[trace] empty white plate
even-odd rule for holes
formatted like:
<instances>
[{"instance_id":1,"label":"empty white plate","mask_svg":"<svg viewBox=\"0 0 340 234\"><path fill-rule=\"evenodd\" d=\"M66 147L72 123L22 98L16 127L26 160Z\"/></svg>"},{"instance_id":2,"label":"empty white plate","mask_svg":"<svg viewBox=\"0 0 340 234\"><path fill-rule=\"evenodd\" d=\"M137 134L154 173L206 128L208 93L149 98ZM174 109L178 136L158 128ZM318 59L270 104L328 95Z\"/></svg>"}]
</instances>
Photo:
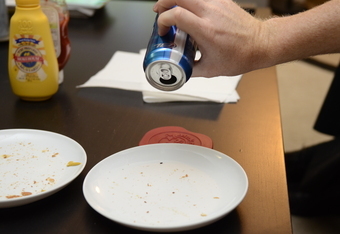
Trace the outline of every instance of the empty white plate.
<instances>
[{"instance_id":1,"label":"empty white plate","mask_svg":"<svg viewBox=\"0 0 340 234\"><path fill-rule=\"evenodd\" d=\"M140 146L125 150L112 155L103 160L90 170L85 179L83 186L83 190L85 198L91 207L104 216L116 222L136 229L159 232L182 231L197 228L211 223L221 218L230 212L243 200L248 188L248 180L246 174L240 165L231 158L224 154L208 148L194 145L165 143Z\"/></svg>"},{"instance_id":2,"label":"empty white plate","mask_svg":"<svg viewBox=\"0 0 340 234\"><path fill-rule=\"evenodd\" d=\"M87 160L86 153L82 147L75 141L65 136L56 133L45 131L29 129L10 129L8 130L0 130L0 208L11 207L22 205L36 201L46 197L58 191L63 188L78 176L84 168Z\"/></svg>"}]
</instances>

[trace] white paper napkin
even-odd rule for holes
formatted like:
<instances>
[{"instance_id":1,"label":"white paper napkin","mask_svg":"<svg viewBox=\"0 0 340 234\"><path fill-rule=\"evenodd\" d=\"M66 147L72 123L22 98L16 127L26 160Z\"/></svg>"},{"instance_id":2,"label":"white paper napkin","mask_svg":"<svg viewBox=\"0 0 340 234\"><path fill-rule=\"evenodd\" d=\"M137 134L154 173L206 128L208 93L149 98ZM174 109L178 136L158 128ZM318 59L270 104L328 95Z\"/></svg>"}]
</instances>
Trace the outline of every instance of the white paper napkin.
<instances>
[{"instance_id":1,"label":"white paper napkin","mask_svg":"<svg viewBox=\"0 0 340 234\"><path fill-rule=\"evenodd\" d=\"M142 66L145 52L146 51L142 49L140 53L136 53L117 51L106 66L84 84L77 86L78 88L93 87L105 87L122 89L126 90L139 91L143 93L143 100L148 103L183 101L207 101L221 103L226 103L237 102L240 98L236 90L237 85L241 78L241 76L221 76L212 78L194 77L190 78L186 84L177 90L169 92L161 91L151 86L146 79Z\"/></svg>"}]
</instances>

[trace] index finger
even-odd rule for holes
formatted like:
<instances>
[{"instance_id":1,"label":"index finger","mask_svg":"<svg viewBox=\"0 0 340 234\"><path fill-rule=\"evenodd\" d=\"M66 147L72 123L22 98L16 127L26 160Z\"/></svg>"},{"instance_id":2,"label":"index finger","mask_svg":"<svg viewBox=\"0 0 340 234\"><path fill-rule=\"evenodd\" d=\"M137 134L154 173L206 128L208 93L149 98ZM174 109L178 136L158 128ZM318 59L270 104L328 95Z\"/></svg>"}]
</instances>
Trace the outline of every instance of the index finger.
<instances>
[{"instance_id":1,"label":"index finger","mask_svg":"<svg viewBox=\"0 0 340 234\"><path fill-rule=\"evenodd\" d=\"M199 13L204 11L204 1L198 0L157 0L159 1L155 4L153 9L154 11L159 13L159 14L174 7L175 6L179 6L192 12L195 14L199 14Z\"/></svg>"},{"instance_id":2,"label":"index finger","mask_svg":"<svg viewBox=\"0 0 340 234\"><path fill-rule=\"evenodd\" d=\"M166 11L159 15L158 20L158 32L160 36L162 36L166 34L171 26L175 25L176 27L192 36L194 38L196 35L195 31L197 28L201 28L202 20L197 16L191 12L181 7L177 7L170 10Z\"/></svg>"}]
</instances>

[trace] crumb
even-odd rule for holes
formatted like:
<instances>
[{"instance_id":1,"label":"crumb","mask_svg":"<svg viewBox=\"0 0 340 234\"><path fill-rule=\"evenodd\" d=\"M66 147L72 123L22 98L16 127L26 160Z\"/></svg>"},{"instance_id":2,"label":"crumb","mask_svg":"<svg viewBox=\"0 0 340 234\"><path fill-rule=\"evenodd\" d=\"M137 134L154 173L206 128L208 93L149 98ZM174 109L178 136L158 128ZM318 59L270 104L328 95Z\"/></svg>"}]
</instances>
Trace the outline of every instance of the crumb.
<instances>
[{"instance_id":1,"label":"crumb","mask_svg":"<svg viewBox=\"0 0 340 234\"><path fill-rule=\"evenodd\" d=\"M59 153L56 153L52 155L52 157L56 157Z\"/></svg>"},{"instance_id":2,"label":"crumb","mask_svg":"<svg viewBox=\"0 0 340 234\"><path fill-rule=\"evenodd\" d=\"M172 194L175 194L175 192L172 192Z\"/></svg>"},{"instance_id":3,"label":"crumb","mask_svg":"<svg viewBox=\"0 0 340 234\"><path fill-rule=\"evenodd\" d=\"M147 201L144 201L144 203L147 203Z\"/></svg>"},{"instance_id":4,"label":"crumb","mask_svg":"<svg viewBox=\"0 0 340 234\"><path fill-rule=\"evenodd\" d=\"M147 183L147 186L149 187L153 186L151 184Z\"/></svg>"},{"instance_id":5,"label":"crumb","mask_svg":"<svg viewBox=\"0 0 340 234\"><path fill-rule=\"evenodd\" d=\"M5 197L9 199L15 198L22 197L18 195L9 195L7 196Z\"/></svg>"},{"instance_id":6,"label":"crumb","mask_svg":"<svg viewBox=\"0 0 340 234\"><path fill-rule=\"evenodd\" d=\"M1 157L5 159L11 156L6 154L5 154L4 153Z\"/></svg>"},{"instance_id":7,"label":"crumb","mask_svg":"<svg viewBox=\"0 0 340 234\"><path fill-rule=\"evenodd\" d=\"M188 177L188 174L187 174L183 176L182 175L181 179L184 178Z\"/></svg>"},{"instance_id":8,"label":"crumb","mask_svg":"<svg viewBox=\"0 0 340 234\"><path fill-rule=\"evenodd\" d=\"M82 163L78 162L69 161L67 165L67 167L73 166L77 166L81 164Z\"/></svg>"},{"instance_id":9,"label":"crumb","mask_svg":"<svg viewBox=\"0 0 340 234\"><path fill-rule=\"evenodd\" d=\"M207 216L207 214L203 213L200 215L203 217Z\"/></svg>"},{"instance_id":10,"label":"crumb","mask_svg":"<svg viewBox=\"0 0 340 234\"><path fill-rule=\"evenodd\" d=\"M213 199L220 199L220 197L213 197Z\"/></svg>"},{"instance_id":11,"label":"crumb","mask_svg":"<svg viewBox=\"0 0 340 234\"><path fill-rule=\"evenodd\" d=\"M22 197L23 196L28 196L33 194L30 192L21 192Z\"/></svg>"},{"instance_id":12,"label":"crumb","mask_svg":"<svg viewBox=\"0 0 340 234\"><path fill-rule=\"evenodd\" d=\"M146 211L146 213L149 213L149 211Z\"/></svg>"},{"instance_id":13,"label":"crumb","mask_svg":"<svg viewBox=\"0 0 340 234\"><path fill-rule=\"evenodd\" d=\"M160 164L163 164L163 162L160 162Z\"/></svg>"},{"instance_id":14,"label":"crumb","mask_svg":"<svg viewBox=\"0 0 340 234\"><path fill-rule=\"evenodd\" d=\"M50 182L52 183L56 181L52 178L49 177L45 180Z\"/></svg>"}]
</instances>

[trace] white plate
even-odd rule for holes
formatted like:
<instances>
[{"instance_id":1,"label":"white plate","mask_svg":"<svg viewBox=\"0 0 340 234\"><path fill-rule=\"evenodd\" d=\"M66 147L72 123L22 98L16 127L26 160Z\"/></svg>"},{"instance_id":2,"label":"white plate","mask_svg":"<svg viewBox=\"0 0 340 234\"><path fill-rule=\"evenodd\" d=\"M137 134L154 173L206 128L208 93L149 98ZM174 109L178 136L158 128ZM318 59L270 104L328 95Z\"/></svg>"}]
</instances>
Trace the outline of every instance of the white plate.
<instances>
[{"instance_id":1,"label":"white plate","mask_svg":"<svg viewBox=\"0 0 340 234\"><path fill-rule=\"evenodd\" d=\"M83 191L85 198L91 207L104 216L121 224L140 230L161 232L182 231L197 228L211 223L221 218L230 212L243 200L248 188L248 180L246 174L240 165L231 158L217 151L205 147L182 144L165 143L140 146L119 152L103 160L93 167L84 180Z\"/></svg>"},{"instance_id":2,"label":"white plate","mask_svg":"<svg viewBox=\"0 0 340 234\"><path fill-rule=\"evenodd\" d=\"M83 148L75 141L65 136L55 133L46 131L26 129L10 129L8 130L0 130L0 208L11 207L22 205L36 201L46 197L58 191L64 187L77 177L84 168L87 160L86 154ZM80 162L80 165L74 166L67 166L69 161Z\"/></svg>"}]
</instances>

